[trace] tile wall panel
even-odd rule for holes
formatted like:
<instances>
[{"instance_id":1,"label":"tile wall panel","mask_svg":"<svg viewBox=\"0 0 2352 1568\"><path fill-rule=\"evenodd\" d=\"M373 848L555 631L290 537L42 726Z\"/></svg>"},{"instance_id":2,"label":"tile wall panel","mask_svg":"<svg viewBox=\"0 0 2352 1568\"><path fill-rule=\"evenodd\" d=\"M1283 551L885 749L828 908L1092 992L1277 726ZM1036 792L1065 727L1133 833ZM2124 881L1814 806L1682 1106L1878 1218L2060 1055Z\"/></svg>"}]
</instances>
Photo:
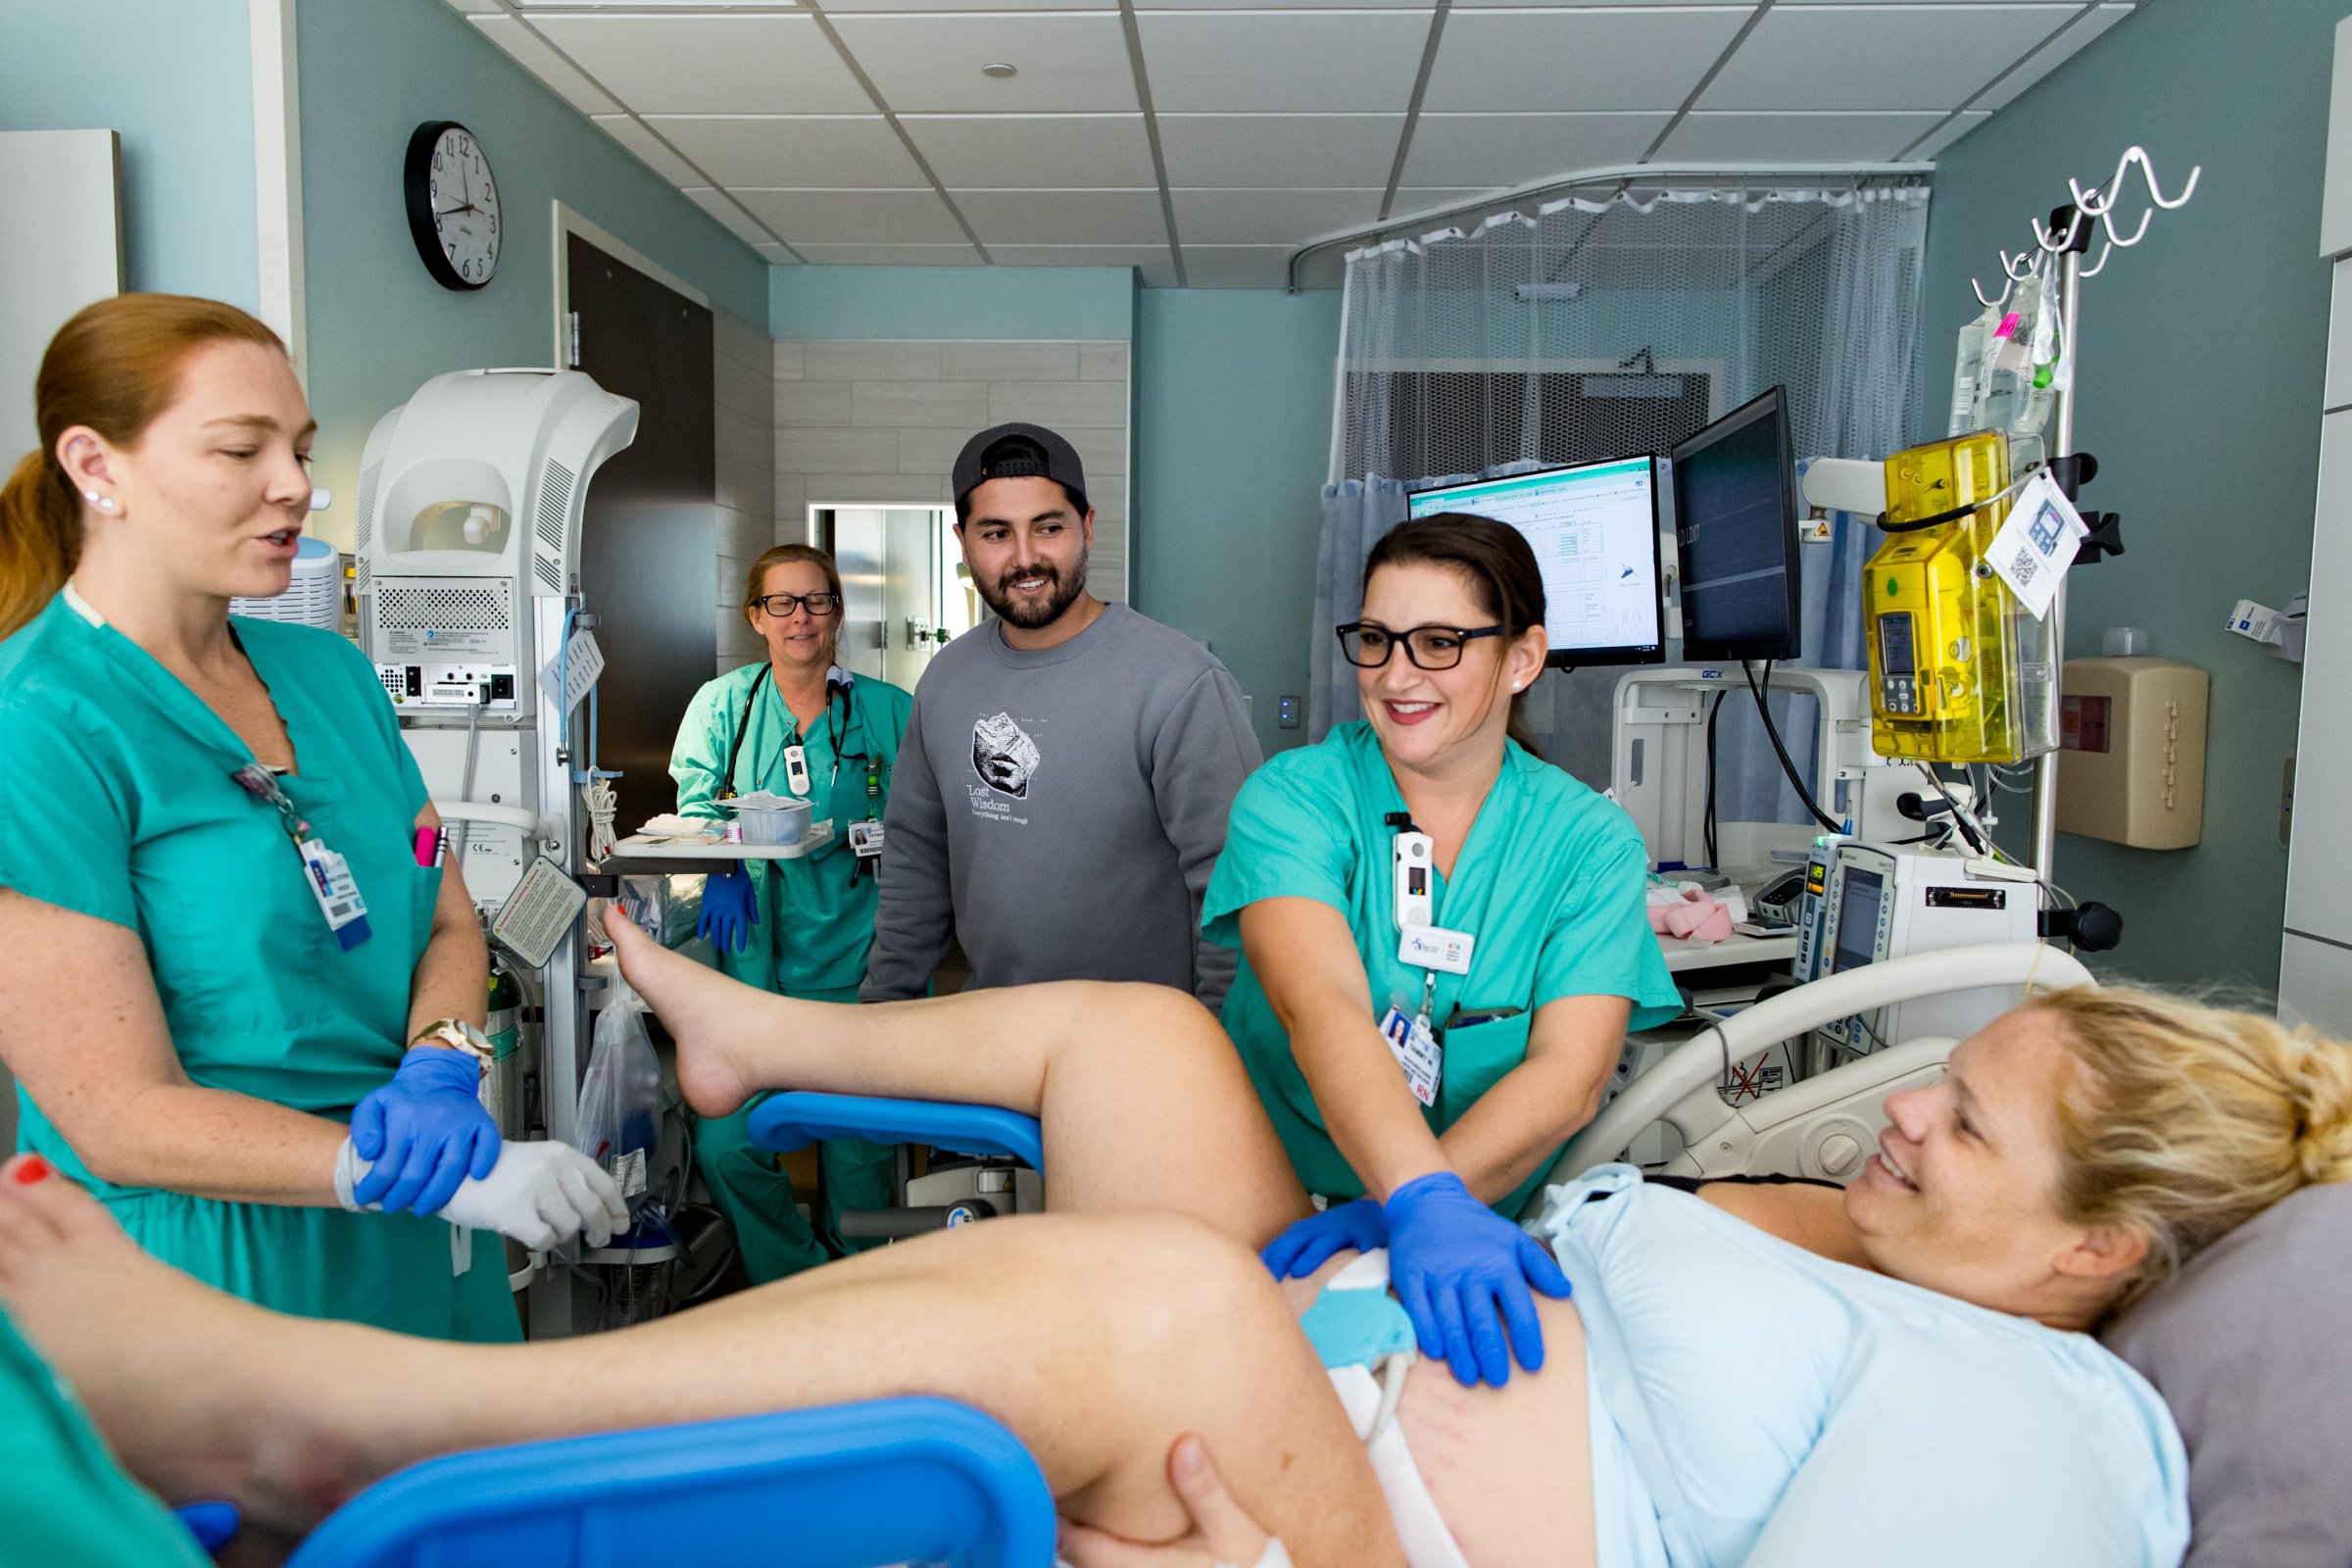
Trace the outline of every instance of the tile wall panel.
<instances>
[{"instance_id":1,"label":"tile wall panel","mask_svg":"<svg viewBox=\"0 0 2352 1568\"><path fill-rule=\"evenodd\" d=\"M779 341L772 346L772 528L777 541L805 539L810 505L949 504L952 462L970 435L991 424L1019 418L1060 430L1080 454L1099 519L1089 583L1105 598L1127 598L1130 353L1125 341Z\"/></svg>"}]
</instances>

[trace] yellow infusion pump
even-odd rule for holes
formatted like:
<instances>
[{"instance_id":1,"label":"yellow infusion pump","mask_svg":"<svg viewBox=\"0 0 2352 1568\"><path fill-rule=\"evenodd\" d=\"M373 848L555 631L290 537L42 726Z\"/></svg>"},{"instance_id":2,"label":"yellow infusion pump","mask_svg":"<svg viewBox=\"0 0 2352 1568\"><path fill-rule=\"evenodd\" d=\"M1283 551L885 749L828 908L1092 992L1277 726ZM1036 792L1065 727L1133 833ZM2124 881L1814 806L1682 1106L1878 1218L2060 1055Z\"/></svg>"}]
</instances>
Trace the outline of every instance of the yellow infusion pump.
<instances>
[{"instance_id":1,"label":"yellow infusion pump","mask_svg":"<svg viewBox=\"0 0 2352 1568\"><path fill-rule=\"evenodd\" d=\"M1886 462L1887 539L1865 567L1865 618L1872 673L1873 750L1885 757L1944 763L2010 762L2053 749L2057 741L2057 672L2049 627L2019 603L1985 559L2007 511L2010 476L2006 437L1985 431L1905 450Z\"/></svg>"}]
</instances>

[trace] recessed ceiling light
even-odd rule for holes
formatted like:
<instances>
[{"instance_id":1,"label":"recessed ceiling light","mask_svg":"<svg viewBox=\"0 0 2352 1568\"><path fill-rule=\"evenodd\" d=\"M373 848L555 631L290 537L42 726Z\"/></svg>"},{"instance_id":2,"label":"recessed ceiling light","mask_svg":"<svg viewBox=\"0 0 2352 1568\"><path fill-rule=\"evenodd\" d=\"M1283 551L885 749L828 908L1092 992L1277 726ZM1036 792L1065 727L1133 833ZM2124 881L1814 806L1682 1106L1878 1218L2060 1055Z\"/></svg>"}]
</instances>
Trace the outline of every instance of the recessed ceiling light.
<instances>
[{"instance_id":1,"label":"recessed ceiling light","mask_svg":"<svg viewBox=\"0 0 2352 1568\"><path fill-rule=\"evenodd\" d=\"M983 65L980 69L983 75L998 79L1009 78L1017 74L1017 68L1009 63L996 62Z\"/></svg>"}]
</instances>

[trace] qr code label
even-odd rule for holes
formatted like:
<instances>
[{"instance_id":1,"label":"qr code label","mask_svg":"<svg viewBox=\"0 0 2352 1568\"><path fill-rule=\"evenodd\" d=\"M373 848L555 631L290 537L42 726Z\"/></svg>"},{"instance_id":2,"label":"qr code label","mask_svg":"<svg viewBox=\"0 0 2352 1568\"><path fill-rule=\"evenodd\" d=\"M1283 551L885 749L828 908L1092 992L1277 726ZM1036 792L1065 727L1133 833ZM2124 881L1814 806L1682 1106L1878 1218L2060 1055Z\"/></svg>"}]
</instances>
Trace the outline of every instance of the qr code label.
<instances>
[{"instance_id":1,"label":"qr code label","mask_svg":"<svg viewBox=\"0 0 2352 1568\"><path fill-rule=\"evenodd\" d=\"M2041 561L2031 548L2020 548L2015 554L2010 566L2010 573L2018 588L2024 589L2033 582L2040 567Z\"/></svg>"}]
</instances>

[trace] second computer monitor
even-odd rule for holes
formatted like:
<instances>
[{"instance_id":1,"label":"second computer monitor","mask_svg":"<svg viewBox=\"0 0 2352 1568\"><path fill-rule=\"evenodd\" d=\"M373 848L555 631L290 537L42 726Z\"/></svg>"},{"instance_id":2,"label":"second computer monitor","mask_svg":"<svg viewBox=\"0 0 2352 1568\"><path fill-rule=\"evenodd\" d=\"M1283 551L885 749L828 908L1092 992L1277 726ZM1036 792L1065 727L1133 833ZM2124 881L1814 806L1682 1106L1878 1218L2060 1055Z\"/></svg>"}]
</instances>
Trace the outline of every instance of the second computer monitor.
<instances>
[{"instance_id":1,"label":"second computer monitor","mask_svg":"<svg viewBox=\"0 0 2352 1568\"><path fill-rule=\"evenodd\" d=\"M1676 446L1671 453L1676 534L1682 578L1683 658L1693 661L1791 660L1800 657L1800 578L1791 446L1784 389L1777 386Z\"/></svg>"},{"instance_id":2,"label":"second computer monitor","mask_svg":"<svg viewBox=\"0 0 2352 1568\"><path fill-rule=\"evenodd\" d=\"M1542 574L1546 602L1547 663L1557 666L1663 662L1665 649L1655 458L1642 456L1424 490L1407 497L1408 515L1416 518L1444 513L1468 513L1509 524L1528 538Z\"/></svg>"}]
</instances>

